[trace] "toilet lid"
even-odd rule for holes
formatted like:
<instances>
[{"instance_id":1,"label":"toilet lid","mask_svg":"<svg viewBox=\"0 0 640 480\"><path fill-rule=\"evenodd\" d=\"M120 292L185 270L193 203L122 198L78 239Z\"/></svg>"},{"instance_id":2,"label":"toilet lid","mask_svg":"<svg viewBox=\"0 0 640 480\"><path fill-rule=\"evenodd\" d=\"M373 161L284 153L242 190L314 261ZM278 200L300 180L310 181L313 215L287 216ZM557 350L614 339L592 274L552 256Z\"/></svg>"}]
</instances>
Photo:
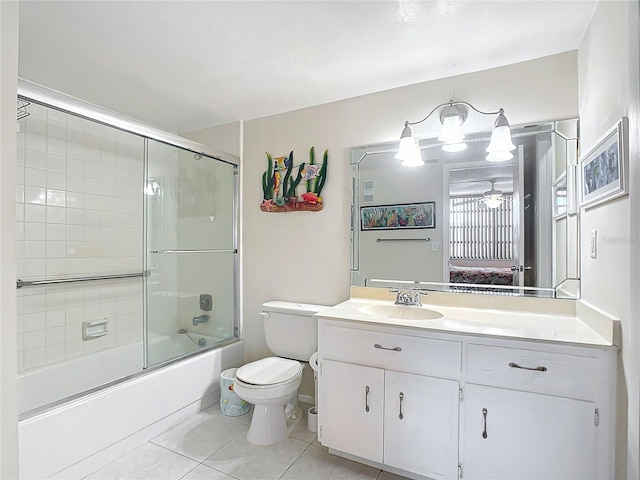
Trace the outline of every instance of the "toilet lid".
<instances>
[{"instance_id":1,"label":"toilet lid","mask_svg":"<svg viewBox=\"0 0 640 480\"><path fill-rule=\"evenodd\" d=\"M246 383L257 385L267 385L285 382L293 378L299 373L301 366L300 362L293 360L276 357L268 357L245 365L239 368L236 373L236 378Z\"/></svg>"}]
</instances>

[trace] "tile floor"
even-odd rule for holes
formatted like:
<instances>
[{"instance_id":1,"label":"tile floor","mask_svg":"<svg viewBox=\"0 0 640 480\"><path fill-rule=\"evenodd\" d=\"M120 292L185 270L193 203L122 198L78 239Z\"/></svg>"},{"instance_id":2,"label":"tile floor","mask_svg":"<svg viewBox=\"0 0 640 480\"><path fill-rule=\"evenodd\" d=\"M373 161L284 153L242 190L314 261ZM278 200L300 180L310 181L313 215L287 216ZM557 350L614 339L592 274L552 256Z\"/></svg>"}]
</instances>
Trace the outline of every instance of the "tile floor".
<instances>
[{"instance_id":1,"label":"tile floor","mask_svg":"<svg viewBox=\"0 0 640 480\"><path fill-rule=\"evenodd\" d=\"M218 404L177 425L136 449L90 475L86 479L203 480L346 480L400 480L405 478L332 455L317 441L316 434L306 429L306 417L302 420L290 438L279 444L268 446L255 446L245 440L252 413L239 417L228 417L221 414ZM309 405L299 404L305 413Z\"/></svg>"}]
</instances>

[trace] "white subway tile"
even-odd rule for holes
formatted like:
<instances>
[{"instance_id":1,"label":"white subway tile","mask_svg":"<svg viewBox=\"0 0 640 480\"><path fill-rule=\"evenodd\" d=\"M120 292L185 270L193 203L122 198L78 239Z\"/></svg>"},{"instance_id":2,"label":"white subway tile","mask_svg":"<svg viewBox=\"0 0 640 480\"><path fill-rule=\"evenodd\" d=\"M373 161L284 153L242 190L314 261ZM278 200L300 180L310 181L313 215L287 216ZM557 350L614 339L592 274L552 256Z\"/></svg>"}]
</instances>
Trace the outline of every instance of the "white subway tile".
<instances>
[{"instance_id":1,"label":"white subway tile","mask_svg":"<svg viewBox=\"0 0 640 480\"><path fill-rule=\"evenodd\" d=\"M85 204L84 208L88 210L94 210L99 211L101 208L101 202L102 196L95 194L90 194L86 193L88 194L84 194L84 198Z\"/></svg>"},{"instance_id":2,"label":"white subway tile","mask_svg":"<svg viewBox=\"0 0 640 480\"><path fill-rule=\"evenodd\" d=\"M45 347L38 348L29 350L25 350L24 355L24 369L29 369L38 367L44 365L46 362Z\"/></svg>"},{"instance_id":3,"label":"white subway tile","mask_svg":"<svg viewBox=\"0 0 640 480\"><path fill-rule=\"evenodd\" d=\"M24 244L25 249L24 254L24 259L42 259L46 258L46 241L25 241Z\"/></svg>"},{"instance_id":4,"label":"white subway tile","mask_svg":"<svg viewBox=\"0 0 640 480\"><path fill-rule=\"evenodd\" d=\"M24 222L16 222L15 235L15 240L18 241L23 241L25 237L25 227Z\"/></svg>"},{"instance_id":5,"label":"white subway tile","mask_svg":"<svg viewBox=\"0 0 640 480\"><path fill-rule=\"evenodd\" d=\"M113 184L116 182L117 176L116 172L116 168L108 166L107 166L103 164L101 167L100 179L104 182L110 182L108 183Z\"/></svg>"},{"instance_id":6,"label":"white subway tile","mask_svg":"<svg viewBox=\"0 0 640 480\"><path fill-rule=\"evenodd\" d=\"M18 165L16 169L16 183L19 185L25 185L25 167L23 166Z\"/></svg>"},{"instance_id":7,"label":"white subway tile","mask_svg":"<svg viewBox=\"0 0 640 480\"><path fill-rule=\"evenodd\" d=\"M77 192L66 192L66 206L69 208L80 208L78 209L84 208L84 196L85 194Z\"/></svg>"},{"instance_id":8,"label":"white subway tile","mask_svg":"<svg viewBox=\"0 0 640 480\"><path fill-rule=\"evenodd\" d=\"M47 205L54 206L62 207L66 206L66 191L49 188L46 192Z\"/></svg>"},{"instance_id":9,"label":"white subway tile","mask_svg":"<svg viewBox=\"0 0 640 480\"><path fill-rule=\"evenodd\" d=\"M74 307L83 306L83 292L76 288L80 285L75 285L75 289L66 291L66 308L68 309Z\"/></svg>"},{"instance_id":10,"label":"white subway tile","mask_svg":"<svg viewBox=\"0 0 640 480\"><path fill-rule=\"evenodd\" d=\"M36 150L28 149L24 149L24 165L29 168L46 169L47 156L45 152Z\"/></svg>"},{"instance_id":11,"label":"white subway tile","mask_svg":"<svg viewBox=\"0 0 640 480\"><path fill-rule=\"evenodd\" d=\"M66 246L65 253L66 257L71 257L80 258L84 257L84 242L71 242L67 241Z\"/></svg>"},{"instance_id":12,"label":"white subway tile","mask_svg":"<svg viewBox=\"0 0 640 480\"><path fill-rule=\"evenodd\" d=\"M46 260L45 273L47 277L57 277L62 276L66 274L66 264L63 258L49 258Z\"/></svg>"},{"instance_id":13,"label":"white subway tile","mask_svg":"<svg viewBox=\"0 0 640 480\"><path fill-rule=\"evenodd\" d=\"M70 159L68 155L67 160L67 164L66 169L68 174L79 176L84 176L85 167L85 163L84 159L71 158Z\"/></svg>"},{"instance_id":14,"label":"white subway tile","mask_svg":"<svg viewBox=\"0 0 640 480\"><path fill-rule=\"evenodd\" d=\"M17 335L17 348L18 352L20 352L24 351L24 334L21 333Z\"/></svg>"},{"instance_id":15,"label":"white subway tile","mask_svg":"<svg viewBox=\"0 0 640 480\"><path fill-rule=\"evenodd\" d=\"M67 158L79 159L84 160L85 153L85 149L83 144L74 142L75 141L71 141L67 143ZM81 173L76 173L79 174Z\"/></svg>"},{"instance_id":16,"label":"white subway tile","mask_svg":"<svg viewBox=\"0 0 640 480\"><path fill-rule=\"evenodd\" d=\"M100 196L100 209L101 211L110 212L116 212L117 208L117 200L112 197L104 196Z\"/></svg>"},{"instance_id":17,"label":"white subway tile","mask_svg":"<svg viewBox=\"0 0 640 480\"><path fill-rule=\"evenodd\" d=\"M96 179L90 178L86 177L88 178L85 178L83 191L84 193L93 194L100 194L100 181Z\"/></svg>"},{"instance_id":18,"label":"white subway tile","mask_svg":"<svg viewBox=\"0 0 640 480\"><path fill-rule=\"evenodd\" d=\"M46 218L46 207L42 205L25 205L23 211L24 209L24 216L23 220L26 222L40 222L44 223Z\"/></svg>"},{"instance_id":19,"label":"white subway tile","mask_svg":"<svg viewBox=\"0 0 640 480\"><path fill-rule=\"evenodd\" d=\"M85 135L84 126L74 125L69 123L67 127L67 137L68 141L73 143L80 144L84 147Z\"/></svg>"},{"instance_id":20,"label":"white subway tile","mask_svg":"<svg viewBox=\"0 0 640 480\"><path fill-rule=\"evenodd\" d=\"M66 209L66 223L69 225L84 225L84 211L81 209Z\"/></svg>"},{"instance_id":21,"label":"white subway tile","mask_svg":"<svg viewBox=\"0 0 640 480\"><path fill-rule=\"evenodd\" d=\"M26 148L43 152L46 152L47 148L47 137L42 134L31 132L25 132L25 146Z\"/></svg>"},{"instance_id":22,"label":"white subway tile","mask_svg":"<svg viewBox=\"0 0 640 480\"><path fill-rule=\"evenodd\" d=\"M83 259L79 258L66 258L66 268L67 274L72 275L80 275L84 273L84 264Z\"/></svg>"},{"instance_id":23,"label":"white subway tile","mask_svg":"<svg viewBox=\"0 0 640 480\"><path fill-rule=\"evenodd\" d=\"M113 141L111 145L105 145L103 141L102 153L101 164L112 167L117 167L117 156L115 152L115 144Z\"/></svg>"},{"instance_id":24,"label":"white subway tile","mask_svg":"<svg viewBox=\"0 0 640 480\"><path fill-rule=\"evenodd\" d=\"M41 259L24 259L24 279L33 278L37 278L44 277L46 273L45 262Z\"/></svg>"},{"instance_id":25,"label":"white subway tile","mask_svg":"<svg viewBox=\"0 0 640 480\"><path fill-rule=\"evenodd\" d=\"M67 343L79 340L82 340L82 323L74 323L72 324L68 324L65 328L65 338Z\"/></svg>"},{"instance_id":26,"label":"white subway tile","mask_svg":"<svg viewBox=\"0 0 640 480\"><path fill-rule=\"evenodd\" d=\"M47 116L47 112L48 108L44 106L35 103L31 103L29 107L28 108L29 113L32 114L27 118L30 118L34 116L37 116L44 117L45 120Z\"/></svg>"},{"instance_id":27,"label":"white subway tile","mask_svg":"<svg viewBox=\"0 0 640 480\"><path fill-rule=\"evenodd\" d=\"M50 137L55 137L62 140L66 139L67 133L67 129L66 120L63 122L55 120L50 118L47 123L47 135Z\"/></svg>"},{"instance_id":28,"label":"white subway tile","mask_svg":"<svg viewBox=\"0 0 640 480\"><path fill-rule=\"evenodd\" d=\"M67 141L60 138L49 136L47 138L47 150L46 148L47 153L55 155L66 156L66 145Z\"/></svg>"},{"instance_id":29,"label":"white subway tile","mask_svg":"<svg viewBox=\"0 0 640 480\"><path fill-rule=\"evenodd\" d=\"M47 155L47 162L46 167L48 171L53 172L62 173L66 174L67 171L66 166L67 160L64 154L51 154L51 153Z\"/></svg>"},{"instance_id":30,"label":"white subway tile","mask_svg":"<svg viewBox=\"0 0 640 480\"><path fill-rule=\"evenodd\" d=\"M26 238L33 240L46 240L46 224L42 223L34 223L28 222L24 224L24 229Z\"/></svg>"},{"instance_id":31,"label":"white subway tile","mask_svg":"<svg viewBox=\"0 0 640 480\"><path fill-rule=\"evenodd\" d=\"M24 189L24 195L25 203L30 204L34 204L45 205L47 200L46 188L42 187L26 186Z\"/></svg>"},{"instance_id":32,"label":"white subway tile","mask_svg":"<svg viewBox=\"0 0 640 480\"><path fill-rule=\"evenodd\" d=\"M17 370L20 374L24 369L24 352L18 352L17 357Z\"/></svg>"},{"instance_id":33,"label":"white subway tile","mask_svg":"<svg viewBox=\"0 0 640 480\"><path fill-rule=\"evenodd\" d=\"M84 177L75 175L67 174L66 179L66 189L70 191L83 192L85 189L85 181Z\"/></svg>"},{"instance_id":34,"label":"white subway tile","mask_svg":"<svg viewBox=\"0 0 640 480\"><path fill-rule=\"evenodd\" d=\"M65 257L65 241L47 241L46 244L46 255L47 259L57 259Z\"/></svg>"},{"instance_id":35,"label":"white subway tile","mask_svg":"<svg viewBox=\"0 0 640 480\"><path fill-rule=\"evenodd\" d=\"M65 345L66 354L65 358L68 359L74 358L80 356L84 353L83 350L83 344L82 340L76 340L72 341L67 341Z\"/></svg>"},{"instance_id":36,"label":"white subway tile","mask_svg":"<svg viewBox=\"0 0 640 480\"><path fill-rule=\"evenodd\" d=\"M43 328L42 330L32 331L26 331L24 334L24 345L25 351L40 348L45 346L45 331Z\"/></svg>"},{"instance_id":37,"label":"white subway tile","mask_svg":"<svg viewBox=\"0 0 640 480\"><path fill-rule=\"evenodd\" d=\"M84 241L85 237L85 228L81 225L66 225L66 241Z\"/></svg>"},{"instance_id":38,"label":"white subway tile","mask_svg":"<svg viewBox=\"0 0 640 480\"><path fill-rule=\"evenodd\" d=\"M47 327L49 327L49 314L53 315L53 316L62 314L63 324L64 322L64 310L66 306L66 295L64 291L53 293L46 293L47 323Z\"/></svg>"},{"instance_id":39,"label":"white subway tile","mask_svg":"<svg viewBox=\"0 0 640 480\"><path fill-rule=\"evenodd\" d=\"M62 173L48 171L47 174L47 187L60 190L64 190L67 189L67 176Z\"/></svg>"},{"instance_id":40,"label":"white subway tile","mask_svg":"<svg viewBox=\"0 0 640 480\"><path fill-rule=\"evenodd\" d=\"M24 316L22 313L18 313L16 318L17 322L17 333L19 334L24 333Z\"/></svg>"},{"instance_id":41,"label":"white subway tile","mask_svg":"<svg viewBox=\"0 0 640 480\"><path fill-rule=\"evenodd\" d=\"M22 240L16 239L16 246L15 250L16 254L16 259L21 260L25 258L25 249L24 240ZM23 222L18 222L19 224Z\"/></svg>"},{"instance_id":42,"label":"white subway tile","mask_svg":"<svg viewBox=\"0 0 640 480\"><path fill-rule=\"evenodd\" d=\"M57 362L65 360L65 343L60 343L62 344L48 345L45 347L46 355L46 360L47 364L51 364Z\"/></svg>"},{"instance_id":43,"label":"white subway tile","mask_svg":"<svg viewBox=\"0 0 640 480\"><path fill-rule=\"evenodd\" d=\"M18 146L17 150L16 161L17 165L20 166L24 166L25 162L25 148L23 147Z\"/></svg>"},{"instance_id":44,"label":"white subway tile","mask_svg":"<svg viewBox=\"0 0 640 480\"><path fill-rule=\"evenodd\" d=\"M46 206L46 215L47 223L58 224L64 224L66 221L66 210L64 207L50 206Z\"/></svg>"},{"instance_id":45,"label":"white subway tile","mask_svg":"<svg viewBox=\"0 0 640 480\"><path fill-rule=\"evenodd\" d=\"M16 221L24 221L25 219L25 205L23 204L16 204L16 209L15 207L16 213Z\"/></svg>"},{"instance_id":46,"label":"white subway tile","mask_svg":"<svg viewBox=\"0 0 640 480\"><path fill-rule=\"evenodd\" d=\"M86 163L85 166L84 172L84 176L87 178L100 179L101 171L101 165L97 163Z\"/></svg>"},{"instance_id":47,"label":"white subway tile","mask_svg":"<svg viewBox=\"0 0 640 480\"><path fill-rule=\"evenodd\" d=\"M57 327L47 328L45 333L46 341L47 346L64 343L65 339L66 327L64 326L59 326Z\"/></svg>"},{"instance_id":48,"label":"white subway tile","mask_svg":"<svg viewBox=\"0 0 640 480\"><path fill-rule=\"evenodd\" d=\"M39 187L46 187L46 171L44 170L26 167L25 170L25 185Z\"/></svg>"},{"instance_id":49,"label":"white subway tile","mask_svg":"<svg viewBox=\"0 0 640 480\"><path fill-rule=\"evenodd\" d=\"M39 312L37 313L28 313L23 316L24 328L24 332L30 332L42 330L44 331L45 327L45 320L46 312ZM30 348L36 348L35 347Z\"/></svg>"},{"instance_id":50,"label":"white subway tile","mask_svg":"<svg viewBox=\"0 0 640 480\"><path fill-rule=\"evenodd\" d=\"M23 306L23 312L26 316L26 314L46 312L46 297L44 293L36 293L38 294L28 295L23 296L24 301Z\"/></svg>"},{"instance_id":51,"label":"white subway tile","mask_svg":"<svg viewBox=\"0 0 640 480\"><path fill-rule=\"evenodd\" d=\"M47 121L44 117L36 115L30 114L25 120L25 132L36 133L43 135L47 135ZM28 108L31 109L31 107Z\"/></svg>"},{"instance_id":52,"label":"white subway tile","mask_svg":"<svg viewBox=\"0 0 640 480\"><path fill-rule=\"evenodd\" d=\"M78 324L82 323L85 319L85 309L83 304L78 306L74 306L70 307L68 306L66 310L66 315L65 322L67 325Z\"/></svg>"},{"instance_id":53,"label":"white subway tile","mask_svg":"<svg viewBox=\"0 0 640 480\"><path fill-rule=\"evenodd\" d=\"M88 225L84 227L84 237L85 241L90 242L95 242L100 241L101 235L101 228L98 226L90 226Z\"/></svg>"}]
</instances>

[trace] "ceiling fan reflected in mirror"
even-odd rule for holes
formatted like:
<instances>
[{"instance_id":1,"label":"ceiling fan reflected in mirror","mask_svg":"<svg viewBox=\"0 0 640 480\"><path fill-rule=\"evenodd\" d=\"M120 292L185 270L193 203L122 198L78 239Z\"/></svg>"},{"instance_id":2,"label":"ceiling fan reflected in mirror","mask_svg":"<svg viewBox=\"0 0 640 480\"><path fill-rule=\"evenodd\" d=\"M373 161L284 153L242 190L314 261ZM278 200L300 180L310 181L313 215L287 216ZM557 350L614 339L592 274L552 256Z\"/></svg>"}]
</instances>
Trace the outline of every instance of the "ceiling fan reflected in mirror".
<instances>
[{"instance_id":1,"label":"ceiling fan reflected in mirror","mask_svg":"<svg viewBox=\"0 0 640 480\"><path fill-rule=\"evenodd\" d=\"M471 187L472 192L475 190L478 193L471 193L467 187L465 194L461 192L456 195L458 196L471 196L476 197L471 200L467 200L462 202L463 203L475 202L478 201L485 204L488 208L493 209L498 208L505 199L504 190L496 189L495 184L506 180L507 188L509 183L510 177L498 177L490 179L483 179L460 181L451 182L449 187L468 185L490 183L491 187L490 189L481 193L478 187Z\"/></svg>"},{"instance_id":2,"label":"ceiling fan reflected in mirror","mask_svg":"<svg viewBox=\"0 0 640 480\"><path fill-rule=\"evenodd\" d=\"M484 192L482 200L488 208L493 209L497 208L501 205L504 198L502 190L495 189L496 178L489 180L491 185L491 189Z\"/></svg>"}]
</instances>

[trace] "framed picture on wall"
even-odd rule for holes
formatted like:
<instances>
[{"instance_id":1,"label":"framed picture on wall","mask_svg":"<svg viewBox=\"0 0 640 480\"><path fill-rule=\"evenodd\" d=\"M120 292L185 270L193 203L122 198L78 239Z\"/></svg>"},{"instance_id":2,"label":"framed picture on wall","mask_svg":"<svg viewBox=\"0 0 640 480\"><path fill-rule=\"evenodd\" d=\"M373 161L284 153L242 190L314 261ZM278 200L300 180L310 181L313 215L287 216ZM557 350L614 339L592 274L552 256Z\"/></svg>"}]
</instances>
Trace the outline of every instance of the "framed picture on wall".
<instances>
[{"instance_id":1,"label":"framed picture on wall","mask_svg":"<svg viewBox=\"0 0 640 480\"><path fill-rule=\"evenodd\" d=\"M628 163L628 117L624 117L601 138L594 148L580 159L580 208L589 208L626 194L628 193L627 181Z\"/></svg>"},{"instance_id":2,"label":"framed picture on wall","mask_svg":"<svg viewBox=\"0 0 640 480\"><path fill-rule=\"evenodd\" d=\"M361 231L378 230L403 230L414 229L435 228L435 219L436 215L435 206L435 202L424 202L420 203L400 204L361 207L360 215L361 219Z\"/></svg>"}]
</instances>

